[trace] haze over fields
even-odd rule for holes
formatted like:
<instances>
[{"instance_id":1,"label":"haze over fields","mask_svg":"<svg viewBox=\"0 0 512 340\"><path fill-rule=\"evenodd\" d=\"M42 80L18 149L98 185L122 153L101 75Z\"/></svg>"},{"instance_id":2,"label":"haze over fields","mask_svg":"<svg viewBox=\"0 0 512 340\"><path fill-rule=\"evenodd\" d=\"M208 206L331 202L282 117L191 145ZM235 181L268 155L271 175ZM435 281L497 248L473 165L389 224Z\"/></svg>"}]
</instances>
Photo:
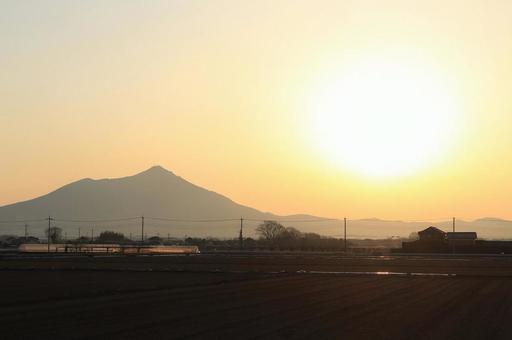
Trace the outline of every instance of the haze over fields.
<instances>
[{"instance_id":1,"label":"haze over fields","mask_svg":"<svg viewBox=\"0 0 512 340\"><path fill-rule=\"evenodd\" d=\"M50 215L58 221L54 222L72 235L81 226L85 232L92 226L96 226L96 232L113 229L125 233L138 233L140 222L139 217L144 215L146 219L146 231L150 234L181 236L185 235L194 236L237 237L240 216L245 218L246 236L254 236L254 226L264 220L284 220L283 224L296 227L303 231L314 232L331 236L341 236L343 223L339 220L331 220L321 221L322 218L303 214L287 216L281 216L239 204L220 194L202 188L191 183L160 166L156 166L133 176L120 178L95 180L88 178L77 181L60 188L46 195L30 200L0 207L0 220L42 220L32 224L33 233L41 235L46 224L42 219ZM422 227L433 224L447 230L451 230L451 221L391 221L371 218L363 219L349 220L348 236L355 238L378 238L398 236L406 236ZM498 219L487 218L469 222L457 221L458 230L477 231L481 237L496 238L508 238L512 229L512 222ZM24 223L14 223L10 226L4 225L3 232L22 232Z\"/></svg>"}]
</instances>

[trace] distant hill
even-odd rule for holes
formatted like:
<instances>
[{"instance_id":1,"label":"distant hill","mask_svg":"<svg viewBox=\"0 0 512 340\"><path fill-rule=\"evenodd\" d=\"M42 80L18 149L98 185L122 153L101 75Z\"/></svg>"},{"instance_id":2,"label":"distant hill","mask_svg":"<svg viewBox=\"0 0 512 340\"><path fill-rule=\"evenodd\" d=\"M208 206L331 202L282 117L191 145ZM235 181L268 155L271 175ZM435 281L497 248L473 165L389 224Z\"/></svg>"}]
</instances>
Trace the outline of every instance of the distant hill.
<instances>
[{"instance_id":1,"label":"distant hill","mask_svg":"<svg viewBox=\"0 0 512 340\"><path fill-rule=\"evenodd\" d=\"M151 233L165 234L170 233L184 235L206 235L225 237L237 235L240 221L216 222L207 222L167 221L154 219L150 217L188 220L237 219L241 217L250 220L262 220L286 218L295 220L300 219L318 219L313 216L306 215L282 217L267 213L239 204L224 196L195 185L159 166L155 166L136 175L122 178L93 180L88 178L66 185L46 195L30 200L0 207L0 220L28 220L45 218L47 216L66 221L54 223L72 231L83 225L85 231L97 226L97 232L102 229L119 229L123 231L131 230L137 232L138 221L97 221L133 217L146 216L146 230ZM247 227L254 227L259 221L246 221ZM95 220L90 223L67 221L69 220ZM43 230L45 224L37 222L38 230Z\"/></svg>"},{"instance_id":2,"label":"distant hill","mask_svg":"<svg viewBox=\"0 0 512 340\"><path fill-rule=\"evenodd\" d=\"M139 216L143 215L186 219L219 218L243 216L259 218L267 215L259 211L236 203L226 197L195 185L159 166L156 166L136 175L122 178L93 180L88 178L66 185L55 191L43 196L27 201L5 206L0 208L0 216L4 219L27 219L38 218L50 215L60 219L84 218L107 219L130 216Z\"/></svg>"},{"instance_id":3,"label":"distant hill","mask_svg":"<svg viewBox=\"0 0 512 340\"><path fill-rule=\"evenodd\" d=\"M315 216L300 214L288 216L279 216L239 204L224 196L195 185L159 166L155 166L136 175L122 178L93 180L88 178L66 185L46 195L30 200L0 207L0 221L27 220L40 220L35 222L29 222L29 234L41 237L47 224L40 219L50 216L57 219L54 224L63 228L70 237L76 237L79 227L82 234L90 233L94 229L96 236L102 230L114 230L129 234L140 235L140 216L145 215L145 232L149 235L194 236L237 237L241 221L236 220L222 221L210 221L216 220L244 218L244 231L246 236L254 236L254 228L263 220L283 220L286 226L293 226L303 231L316 232L325 235L341 237L343 230L343 222L339 220L312 222L321 218ZM397 236L407 236L411 233L433 224L447 231L451 230L451 221L443 221L438 223L390 221L373 218L348 221L348 236L355 238L383 238ZM471 222L457 221L457 230L477 231L481 237L494 238L512 238L512 222L493 218L484 218ZM25 223L0 223L0 234L12 233L22 234Z\"/></svg>"}]
</instances>

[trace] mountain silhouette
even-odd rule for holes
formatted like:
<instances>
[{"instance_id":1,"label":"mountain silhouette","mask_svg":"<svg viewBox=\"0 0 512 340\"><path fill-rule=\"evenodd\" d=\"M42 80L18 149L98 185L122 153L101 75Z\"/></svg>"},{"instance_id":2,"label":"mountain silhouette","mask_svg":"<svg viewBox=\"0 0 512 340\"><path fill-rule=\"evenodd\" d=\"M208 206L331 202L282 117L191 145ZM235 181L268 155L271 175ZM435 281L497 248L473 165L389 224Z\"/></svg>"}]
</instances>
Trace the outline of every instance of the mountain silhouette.
<instances>
[{"instance_id":1,"label":"mountain silhouette","mask_svg":"<svg viewBox=\"0 0 512 340\"><path fill-rule=\"evenodd\" d=\"M151 217L188 220L219 219L237 219L241 217L252 221L247 221L245 225L253 227L262 220L284 218L273 214L264 212L239 204L224 196L191 183L160 166L156 166L133 176L120 178L95 180L88 178L68 184L46 195L30 200L0 207L0 220L39 220L48 216L63 221L59 226L66 227L74 224L76 220L93 220L90 224L106 224L101 220L147 216L147 229L160 233L166 233L166 227L179 225L188 235L207 234L211 236L234 236L239 227L239 221L233 221L229 224L221 221L204 222L178 222L155 220L151 221ZM306 215L287 217L294 219L302 218L311 219L317 217ZM130 223L123 222L119 224L120 229L124 225L131 230ZM41 231L45 223L39 223ZM107 228L111 224L103 226Z\"/></svg>"},{"instance_id":2,"label":"mountain silhouette","mask_svg":"<svg viewBox=\"0 0 512 340\"><path fill-rule=\"evenodd\" d=\"M305 232L315 232L324 235L339 237L343 236L343 222L339 220L312 222L321 218L309 215L301 214L286 216L279 216L239 204L224 196L191 183L160 166L156 166L133 176L120 178L95 180L87 178L66 185L46 195L30 200L0 207L0 221L37 220L29 222L30 234L42 237L47 223L44 218L50 216L56 220L52 223L69 232L69 236L75 236L79 227L86 231L95 228L96 235L103 230L112 230L140 235L140 217L145 215L145 231L150 235L154 235L231 237L237 237L240 225L239 217L244 217L244 236L254 236L254 228L264 220L283 220L285 226L293 226ZM348 221L348 236L355 238L383 238L395 236L407 236L433 224L446 231L450 231L452 222L448 220L435 223L429 222L410 222L385 220L371 218ZM457 231L477 231L480 237L495 238L512 238L512 222L495 218L483 218L471 222L457 220ZM22 235L24 222L0 223L0 234L12 233Z\"/></svg>"},{"instance_id":3,"label":"mountain silhouette","mask_svg":"<svg viewBox=\"0 0 512 340\"><path fill-rule=\"evenodd\" d=\"M263 218L271 215L236 203L226 197L195 185L189 182L160 166L154 166L147 170L133 176L123 178L94 180L88 178L80 180L64 186L46 195L31 200L0 207L0 216L4 219L30 219L50 216L63 219L84 218L106 219L130 216L138 216L145 215L189 219L238 217L243 216L250 218Z\"/></svg>"}]
</instances>

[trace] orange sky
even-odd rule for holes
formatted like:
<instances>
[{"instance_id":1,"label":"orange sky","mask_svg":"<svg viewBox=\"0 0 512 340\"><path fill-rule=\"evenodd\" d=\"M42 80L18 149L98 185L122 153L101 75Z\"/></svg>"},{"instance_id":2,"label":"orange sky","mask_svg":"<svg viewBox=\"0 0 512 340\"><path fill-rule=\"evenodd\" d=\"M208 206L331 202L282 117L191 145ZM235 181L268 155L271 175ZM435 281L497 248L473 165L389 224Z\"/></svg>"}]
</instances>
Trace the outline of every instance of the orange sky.
<instances>
[{"instance_id":1,"label":"orange sky","mask_svg":"<svg viewBox=\"0 0 512 340\"><path fill-rule=\"evenodd\" d=\"M86 2L59 1L29 3L12 1L2 5L0 13L1 56L0 100L0 205L32 198L84 177L100 178L128 176L158 163L190 181L258 209L282 214L303 213L334 217L374 217L400 219L497 216L511 219L511 198L512 96L512 26L510 1L290 1L155 1L148 5L138 1ZM308 99L366 60L376 60L377 65L391 57L401 65L414 59L417 68L435 75L442 86L450 83L451 95L460 112L450 145L441 145L437 154L425 160L412 172L384 178L372 177L351 168L335 153L319 149L323 137L310 126L322 113L309 111ZM339 143L331 150L344 149L350 122L340 128ZM422 155L421 149L401 156ZM382 131L393 131L396 126L382 126ZM321 122L334 127L339 121ZM365 93L370 102L373 94Z\"/></svg>"}]
</instances>

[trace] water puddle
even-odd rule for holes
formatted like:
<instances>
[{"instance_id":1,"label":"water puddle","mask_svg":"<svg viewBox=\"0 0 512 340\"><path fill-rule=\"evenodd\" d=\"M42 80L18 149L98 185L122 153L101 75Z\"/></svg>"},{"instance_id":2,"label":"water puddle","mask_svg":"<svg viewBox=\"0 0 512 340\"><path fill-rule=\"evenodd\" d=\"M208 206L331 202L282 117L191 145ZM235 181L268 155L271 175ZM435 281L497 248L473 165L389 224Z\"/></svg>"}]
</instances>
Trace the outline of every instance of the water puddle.
<instances>
[{"instance_id":1,"label":"water puddle","mask_svg":"<svg viewBox=\"0 0 512 340\"><path fill-rule=\"evenodd\" d=\"M455 277L457 274L445 273L433 273L401 272L378 271L372 272L363 272L341 271L310 271L300 270L295 273L300 274L311 274L334 275L360 276L404 276L402 277L411 276L418 276L439 277Z\"/></svg>"}]
</instances>

